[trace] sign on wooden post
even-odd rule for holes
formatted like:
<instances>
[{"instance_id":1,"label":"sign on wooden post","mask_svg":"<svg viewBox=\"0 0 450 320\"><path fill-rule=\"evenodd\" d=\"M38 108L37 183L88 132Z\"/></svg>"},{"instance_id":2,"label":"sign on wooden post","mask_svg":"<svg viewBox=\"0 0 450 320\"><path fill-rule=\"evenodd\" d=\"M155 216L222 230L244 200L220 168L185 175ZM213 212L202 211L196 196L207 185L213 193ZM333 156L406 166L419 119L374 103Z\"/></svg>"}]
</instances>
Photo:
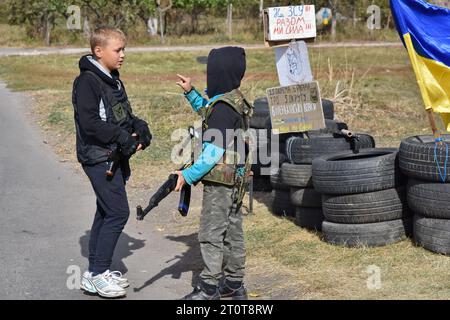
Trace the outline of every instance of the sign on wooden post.
<instances>
[{"instance_id":1,"label":"sign on wooden post","mask_svg":"<svg viewBox=\"0 0 450 320\"><path fill-rule=\"evenodd\" d=\"M292 6L268 8L264 13L264 32L266 45L269 46L283 45L287 44L292 40L314 40L317 34L316 27L315 5L305 5L303 6Z\"/></svg>"}]
</instances>

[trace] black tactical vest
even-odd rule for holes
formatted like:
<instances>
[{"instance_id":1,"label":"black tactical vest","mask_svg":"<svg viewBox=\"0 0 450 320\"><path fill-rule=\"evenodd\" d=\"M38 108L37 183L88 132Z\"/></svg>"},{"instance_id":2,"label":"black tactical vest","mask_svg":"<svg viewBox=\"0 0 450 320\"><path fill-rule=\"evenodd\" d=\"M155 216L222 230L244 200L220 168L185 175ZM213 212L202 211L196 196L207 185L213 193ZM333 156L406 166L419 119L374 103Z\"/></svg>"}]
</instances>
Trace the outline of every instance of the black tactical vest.
<instances>
[{"instance_id":1,"label":"black tactical vest","mask_svg":"<svg viewBox=\"0 0 450 320\"><path fill-rule=\"evenodd\" d=\"M132 127L133 119L131 107L124 88L120 89L114 89L103 81L98 75L91 71L83 71L83 74L87 74L95 79L101 89L101 98L103 102L105 110L106 122L112 124L120 126L124 130L132 134ZM111 152L117 148L117 144L104 144L98 141L94 138L88 136L81 130L78 117L78 107L76 99L76 88L79 78L78 76L74 83L72 100L75 112L76 142L78 161L84 165L92 165L107 161Z\"/></svg>"}]
</instances>

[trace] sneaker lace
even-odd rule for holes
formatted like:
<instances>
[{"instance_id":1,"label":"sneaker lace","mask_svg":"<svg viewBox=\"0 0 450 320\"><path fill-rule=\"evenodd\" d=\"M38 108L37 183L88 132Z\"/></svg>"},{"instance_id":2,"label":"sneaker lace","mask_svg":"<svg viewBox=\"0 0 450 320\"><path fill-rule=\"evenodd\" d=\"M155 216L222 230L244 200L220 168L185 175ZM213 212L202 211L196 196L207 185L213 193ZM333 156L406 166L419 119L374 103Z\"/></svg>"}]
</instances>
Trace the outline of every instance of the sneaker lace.
<instances>
[{"instance_id":1,"label":"sneaker lace","mask_svg":"<svg viewBox=\"0 0 450 320\"><path fill-rule=\"evenodd\" d=\"M123 276L121 272L119 271L109 271L106 275L107 278L117 279L116 280L122 279Z\"/></svg>"}]
</instances>

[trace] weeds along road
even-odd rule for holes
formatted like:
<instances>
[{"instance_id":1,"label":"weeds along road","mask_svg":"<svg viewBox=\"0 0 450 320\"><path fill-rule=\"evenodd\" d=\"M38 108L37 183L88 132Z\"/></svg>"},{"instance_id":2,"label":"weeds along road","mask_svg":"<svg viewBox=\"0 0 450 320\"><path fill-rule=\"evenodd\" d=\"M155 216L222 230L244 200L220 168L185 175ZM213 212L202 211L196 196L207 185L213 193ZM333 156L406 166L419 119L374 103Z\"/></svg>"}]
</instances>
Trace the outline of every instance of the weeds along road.
<instances>
[{"instance_id":1,"label":"weeds along road","mask_svg":"<svg viewBox=\"0 0 450 320\"><path fill-rule=\"evenodd\" d=\"M47 55L54 54L81 54L90 52L88 48L0 48L0 56L15 56L13 55L28 56ZM341 48L364 47L397 47L402 46L401 42L338 42L336 43L327 43L309 44L309 48ZM222 45L211 46L211 45L201 46L178 46L168 47L170 46L162 47L128 47L126 52L134 53L157 52L198 51L207 51ZM236 44L248 50L265 49L264 45L246 45Z\"/></svg>"}]
</instances>

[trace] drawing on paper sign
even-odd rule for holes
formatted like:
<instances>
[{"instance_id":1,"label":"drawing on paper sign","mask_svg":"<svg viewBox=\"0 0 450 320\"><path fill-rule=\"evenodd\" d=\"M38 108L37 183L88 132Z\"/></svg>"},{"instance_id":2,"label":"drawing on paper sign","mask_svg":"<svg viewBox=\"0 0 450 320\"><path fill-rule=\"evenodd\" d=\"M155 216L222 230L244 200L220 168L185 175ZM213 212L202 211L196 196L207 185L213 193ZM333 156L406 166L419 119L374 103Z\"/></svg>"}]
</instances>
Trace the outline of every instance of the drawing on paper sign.
<instances>
[{"instance_id":1,"label":"drawing on paper sign","mask_svg":"<svg viewBox=\"0 0 450 320\"><path fill-rule=\"evenodd\" d=\"M298 76L300 73L299 67L299 63L295 54L291 47L289 47L286 53L287 58L289 67L289 73L294 77Z\"/></svg>"},{"instance_id":2,"label":"drawing on paper sign","mask_svg":"<svg viewBox=\"0 0 450 320\"><path fill-rule=\"evenodd\" d=\"M268 9L269 15L269 41L278 41L296 39L301 39L316 38L316 24L315 9L314 5L306 5L304 6L299 6L277 7Z\"/></svg>"},{"instance_id":3,"label":"drawing on paper sign","mask_svg":"<svg viewBox=\"0 0 450 320\"><path fill-rule=\"evenodd\" d=\"M276 62L280 85L283 86L312 82L313 80L306 43L303 41L298 42L293 42L287 47L279 47L275 48Z\"/></svg>"}]
</instances>

